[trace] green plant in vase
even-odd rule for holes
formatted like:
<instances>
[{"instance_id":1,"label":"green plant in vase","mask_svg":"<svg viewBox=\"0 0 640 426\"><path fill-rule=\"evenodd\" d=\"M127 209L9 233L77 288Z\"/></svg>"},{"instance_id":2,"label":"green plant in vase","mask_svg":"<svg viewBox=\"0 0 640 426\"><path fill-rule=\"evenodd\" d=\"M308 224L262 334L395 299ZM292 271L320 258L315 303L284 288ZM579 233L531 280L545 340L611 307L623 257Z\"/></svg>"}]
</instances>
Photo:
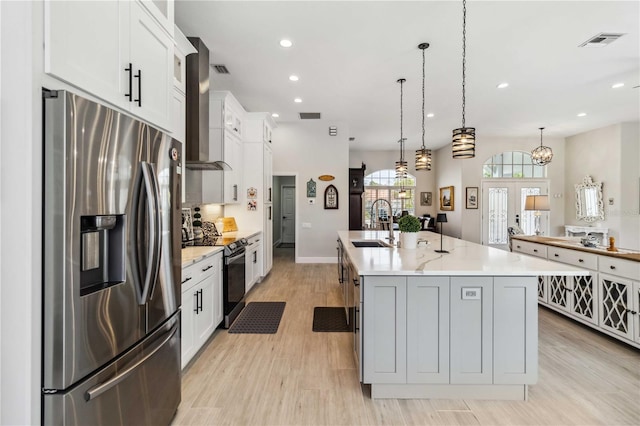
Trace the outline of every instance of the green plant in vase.
<instances>
[{"instance_id":1,"label":"green plant in vase","mask_svg":"<svg viewBox=\"0 0 640 426\"><path fill-rule=\"evenodd\" d=\"M203 237L202 222L201 218L202 218L199 207L195 207L194 209L195 213L194 212L192 226L193 226L194 238L198 239Z\"/></svg>"},{"instance_id":2,"label":"green plant in vase","mask_svg":"<svg viewBox=\"0 0 640 426\"><path fill-rule=\"evenodd\" d=\"M408 249L415 249L417 246L417 232L421 230L421 224L420 219L415 216L410 215L401 216L398 220L398 224L401 235L400 234L401 242L401 247Z\"/></svg>"}]
</instances>

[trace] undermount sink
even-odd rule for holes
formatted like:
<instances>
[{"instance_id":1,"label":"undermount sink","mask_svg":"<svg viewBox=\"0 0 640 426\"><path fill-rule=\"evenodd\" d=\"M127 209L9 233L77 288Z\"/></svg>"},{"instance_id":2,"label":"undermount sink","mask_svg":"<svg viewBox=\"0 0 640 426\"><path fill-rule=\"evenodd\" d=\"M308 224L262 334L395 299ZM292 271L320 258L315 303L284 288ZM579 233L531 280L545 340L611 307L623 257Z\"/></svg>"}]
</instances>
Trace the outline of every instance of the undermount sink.
<instances>
[{"instance_id":1,"label":"undermount sink","mask_svg":"<svg viewBox=\"0 0 640 426\"><path fill-rule=\"evenodd\" d=\"M391 245L383 241L379 240L352 240L351 242L354 246L355 247L359 248L366 247L383 247L387 248L392 246Z\"/></svg>"}]
</instances>

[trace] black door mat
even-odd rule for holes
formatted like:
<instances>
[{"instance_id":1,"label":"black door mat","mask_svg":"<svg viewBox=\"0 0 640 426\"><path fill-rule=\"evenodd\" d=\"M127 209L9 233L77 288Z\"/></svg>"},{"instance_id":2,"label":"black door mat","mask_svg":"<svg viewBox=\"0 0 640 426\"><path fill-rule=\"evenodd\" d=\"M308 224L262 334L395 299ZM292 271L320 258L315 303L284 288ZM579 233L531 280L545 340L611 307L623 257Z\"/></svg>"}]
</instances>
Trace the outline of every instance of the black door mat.
<instances>
[{"instance_id":1,"label":"black door mat","mask_svg":"<svg viewBox=\"0 0 640 426\"><path fill-rule=\"evenodd\" d=\"M275 334L278 330L279 324L282 317L286 302L250 302L244 308L228 330L228 333L247 334Z\"/></svg>"},{"instance_id":2,"label":"black door mat","mask_svg":"<svg viewBox=\"0 0 640 426\"><path fill-rule=\"evenodd\" d=\"M314 307L313 324L312 330L315 332L348 332L352 330L347 323L345 311L344 307Z\"/></svg>"}]
</instances>

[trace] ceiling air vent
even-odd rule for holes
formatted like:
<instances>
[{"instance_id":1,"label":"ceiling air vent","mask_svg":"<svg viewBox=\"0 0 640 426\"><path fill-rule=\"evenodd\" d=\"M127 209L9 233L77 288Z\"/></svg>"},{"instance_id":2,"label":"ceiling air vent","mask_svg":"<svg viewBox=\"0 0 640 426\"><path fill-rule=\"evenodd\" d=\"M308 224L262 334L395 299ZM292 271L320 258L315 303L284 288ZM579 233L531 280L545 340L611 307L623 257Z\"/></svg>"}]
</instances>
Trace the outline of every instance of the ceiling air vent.
<instances>
[{"instance_id":1,"label":"ceiling air vent","mask_svg":"<svg viewBox=\"0 0 640 426\"><path fill-rule=\"evenodd\" d=\"M321 113L315 112L300 112L299 115L300 119L320 119L321 117Z\"/></svg>"},{"instance_id":2,"label":"ceiling air vent","mask_svg":"<svg viewBox=\"0 0 640 426\"><path fill-rule=\"evenodd\" d=\"M624 33L599 33L599 34L591 38L583 43L578 46L580 47L604 47L610 44L624 35Z\"/></svg>"},{"instance_id":3,"label":"ceiling air vent","mask_svg":"<svg viewBox=\"0 0 640 426\"><path fill-rule=\"evenodd\" d=\"M217 64L219 65L212 65L212 66L217 73L222 74L230 74L230 73L226 66L222 64Z\"/></svg>"}]
</instances>

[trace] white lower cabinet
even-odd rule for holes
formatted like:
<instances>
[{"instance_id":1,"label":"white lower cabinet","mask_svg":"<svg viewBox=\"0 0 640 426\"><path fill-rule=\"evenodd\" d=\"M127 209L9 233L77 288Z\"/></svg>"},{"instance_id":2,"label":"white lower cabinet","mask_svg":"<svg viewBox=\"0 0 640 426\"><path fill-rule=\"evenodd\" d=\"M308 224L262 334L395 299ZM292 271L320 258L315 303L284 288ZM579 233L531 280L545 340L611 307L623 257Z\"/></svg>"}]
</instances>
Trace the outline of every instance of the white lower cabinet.
<instances>
[{"instance_id":1,"label":"white lower cabinet","mask_svg":"<svg viewBox=\"0 0 640 426\"><path fill-rule=\"evenodd\" d=\"M535 383L538 377L537 338L537 277L385 276L363 276L362 281L363 302L361 306L362 324L362 382L378 386L408 384L412 386L429 385L448 385L451 392L471 386L510 385L523 385Z\"/></svg>"},{"instance_id":2,"label":"white lower cabinet","mask_svg":"<svg viewBox=\"0 0 640 426\"><path fill-rule=\"evenodd\" d=\"M408 277L407 282L407 383L449 383L449 277Z\"/></svg>"},{"instance_id":3,"label":"white lower cabinet","mask_svg":"<svg viewBox=\"0 0 640 426\"><path fill-rule=\"evenodd\" d=\"M634 328L637 317L637 296L634 298L634 287L638 288L631 280L601 273L600 278L601 309L600 314L600 326L606 330L632 341L638 332L634 333Z\"/></svg>"},{"instance_id":4,"label":"white lower cabinet","mask_svg":"<svg viewBox=\"0 0 640 426\"><path fill-rule=\"evenodd\" d=\"M182 310L181 341L182 367L183 369L203 345L221 322L223 317L222 305L223 301L222 288L222 253L218 252L182 269Z\"/></svg>"},{"instance_id":5,"label":"white lower cabinet","mask_svg":"<svg viewBox=\"0 0 640 426\"><path fill-rule=\"evenodd\" d=\"M260 281L262 274L262 262L263 258L262 247L262 233L258 233L258 234L248 239L248 244L246 248L245 257L245 293L247 293L256 283Z\"/></svg>"},{"instance_id":6,"label":"white lower cabinet","mask_svg":"<svg viewBox=\"0 0 640 426\"><path fill-rule=\"evenodd\" d=\"M451 277L450 292L451 299L450 304L451 311L450 338L451 351L450 382L454 384L492 384L492 357L493 321L492 317L493 309L493 277Z\"/></svg>"},{"instance_id":7,"label":"white lower cabinet","mask_svg":"<svg viewBox=\"0 0 640 426\"><path fill-rule=\"evenodd\" d=\"M363 322L362 326L363 338L363 383L400 384L407 382L407 362L406 351L407 323L406 319L407 297L407 276L366 276L363 280L365 285L363 307Z\"/></svg>"}]
</instances>

